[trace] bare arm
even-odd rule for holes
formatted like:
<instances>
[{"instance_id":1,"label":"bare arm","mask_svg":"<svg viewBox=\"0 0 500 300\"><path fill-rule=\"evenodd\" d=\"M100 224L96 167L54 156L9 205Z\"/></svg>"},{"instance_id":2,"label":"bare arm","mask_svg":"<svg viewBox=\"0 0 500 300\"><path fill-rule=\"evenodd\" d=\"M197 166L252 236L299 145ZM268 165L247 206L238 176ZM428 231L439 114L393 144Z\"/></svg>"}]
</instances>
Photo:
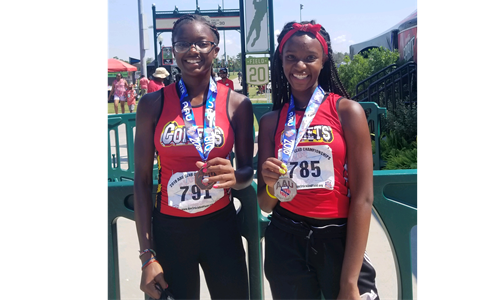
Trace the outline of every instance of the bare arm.
<instances>
[{"instance_id":1,"label":"bare arm","mask_svg":"<svg viewBox=\"0 0 500 300\"><path fill-rule=\"evenodd\" d=\"M152 187L153 179L152 174L155 148L154 145L154 133L157 117L159 113L161 97L160 92L156 92L145 95L138 105L136 120L136 132L134 146L134 164L135 168L134 183L134 213L140 248L141 251L148 249L154 248L151 233L152 201ZM160 297L160 293L155 289L154 285L157 281L162 287L167 288L166 284L163 278L163 272L161 266L157 263L153 263L143 270L140 288L149 295L157 299ZM152 253L147 253L140 258L143 264L152 257Z\"/></svg>"},{"instance_id":2,"label":"bare arm","mask_svg":"<svg viewBox=\"0 0 500 300\"><path fill-rule=\"evenodd\" d=\"M373 162L370 136L366 118L363 108L357 102L343 98L339 104L339 114L341 121L347 146L347 162L350 192L351 194L348 218L346 243L345 252L341 276L339 299L359 299L359 292L357 284L366 248L370 224L373 199Z\"/></svg>"},{"instance_id":3,"label":"bare arm","mask_svg":"<svg viewBox=\"0 0 500 300\"><path fill-rule=\"evenodd\" d=\"M277 203L278 199L270 197L266 190L266 185L268 185L269 192L274 196L274 184L278 179L280 175L280 168L281 162L275 157L274 152L275 147L274 136L275 128L277 121L279 111L273 111L262 116L259 124L258 147L258 193L257 191L259 205L262 210L268 213L270 213Z\"/></svg>"},{"instance_id":4,"label":"bare arm","mask_svg":"<svg viewBox=\"0 0 500 300\"><path fill-rule=\"evenodd\" d=\"M253 129L253 108L250 99L240 94L231 91L230 114L232 110L232 116L231 120L235 130L235 147L236 169L235 171L236 185L232 187L235 189L242 189L250 185L253 179L253 154L254 150Z\"/></svg>"}]
</instances>

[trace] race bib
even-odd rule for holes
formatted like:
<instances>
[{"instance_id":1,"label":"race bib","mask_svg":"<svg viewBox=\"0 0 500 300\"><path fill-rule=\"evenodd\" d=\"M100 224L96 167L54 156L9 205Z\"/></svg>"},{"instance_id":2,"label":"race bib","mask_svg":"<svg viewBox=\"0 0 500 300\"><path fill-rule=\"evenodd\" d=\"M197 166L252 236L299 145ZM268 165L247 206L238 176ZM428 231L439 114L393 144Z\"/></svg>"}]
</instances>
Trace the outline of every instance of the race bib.
<instances>
[{"instance_id":1,"label":"race bib","mask_svg":"<svg viewBox=\"0 0 500 300\"><path fill-rule=\"evenodd\" d=\"M202 191L195 183L195 175L196 171L190 172L178 172L172 175L168 183L168 202L169 206L182 210L189 213L195 213L203 211L209 207L224 196L224 189L213 189Z\"/></svg>"},{"instance_id":2,"label":"race bib","mask_svg":"<svg viewBox=\"0 0 500 300\"><path fill-rule=\"evenodd\" d=\"M289 177L297 184L297 190L312 189L320 188L324 189L333 190L335 182L332 149L327 145L316 145L312 146L299 146L294 151L293 156L288 165L288 171ZM282 150L279 149L277 158L281 160Z\"/></svg>"}]
</instances>

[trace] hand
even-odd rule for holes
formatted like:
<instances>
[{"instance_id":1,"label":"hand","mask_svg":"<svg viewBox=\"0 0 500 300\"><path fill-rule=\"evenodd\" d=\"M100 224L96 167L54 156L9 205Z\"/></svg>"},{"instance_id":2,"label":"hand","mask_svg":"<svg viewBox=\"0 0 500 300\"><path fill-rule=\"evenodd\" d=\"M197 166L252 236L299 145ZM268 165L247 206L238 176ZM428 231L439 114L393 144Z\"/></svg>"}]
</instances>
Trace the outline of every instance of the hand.
<instances>
[{"instance_id":1,"label":"hand","mask_svg":"<svg viewBox=\"0 0 500 300\"><path fill-rule=\"evenodd\" d=\"M159 299L161 296L161 291L156 288L155 285L158 284L165 290L168 286L164 278L164 274L162 268L158 262L153 262L145 268L142 272L141 278L140 289L149 296L155 299Z\"/></svg>"},{"instance_id":2,"label":"hand","mask_svg":"<svg viewBox=\"0 0 500 300\"><path fill-rule=\"evenodd\" d=\"M339 300L361 300L360 293L359 295L359 290L357 286L350 288L340 288L339 294L337 298Z\"/></svg>"},{"instance_id":3,"label":"hand","mask_svg":"<svg viewBox=\"0 0 500 300\"><path fill-rule=\"evenodd\" d=\"M274 157L269 157L262 165L262 176L264 181L269 187L273 187L276 182L279 178L280 176L285 175L288 171L286 165L281 161Z\"/></svg>"},{"instance_id":4,"label":"hand","mask_svg":"<svg viewBox=\"0 0 500 300\"><path fill-rule=\"evenodd\" d=\"M226 189L230 188L236 184L236 178L234 173L234 169L229 160L219 157L210 160L205 163L200 161L196 162L196 166L201 169L203 166L205 171L206 169L206 173L214 173L206 179L208 183L215 182L213 188L222 188Z\"/></svg>"}]
</instances>

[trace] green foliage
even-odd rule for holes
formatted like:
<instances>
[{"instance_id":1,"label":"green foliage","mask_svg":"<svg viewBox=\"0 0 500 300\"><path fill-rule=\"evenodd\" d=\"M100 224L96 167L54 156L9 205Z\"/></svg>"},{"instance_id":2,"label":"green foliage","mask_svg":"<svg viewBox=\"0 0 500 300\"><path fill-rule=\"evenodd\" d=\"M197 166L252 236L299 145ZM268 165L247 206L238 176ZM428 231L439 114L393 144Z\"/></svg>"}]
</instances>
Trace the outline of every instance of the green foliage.
<instances>
[{"instance_id":1,"label":"green foliage","mask_svg":"<svg viewBox=\"0 0 500 300\"><path fill-rule=\"evenodd\" d=\"M402 138L408 141L415 141L417 136L417 103L409 103L407 96L406 101L402 100L396 100L396 105L397 109L393 109L391 101L388 103L387 112L387 116L382 118L381 123L381 132L393 132L397 136Z\"/></svg>"},{"instance_id":2,"label":"green foliage","mask_svg":"<svg viewBox=\"0 0 500 300\"><path fill-rule=\"evenodd\" d=\"M396 63L399 57L399 54L397 50L393 51L380 47L382 48L375 48L368 50L364 56L360 54L355 54L352 60L347 56L344 59L345 64L339 66L338 70L341 81L351 97L356 94L356 85L373 74L392 64Z\"/></svg>"},{"instance_id":3,"label":"green foliage","mask_svg":"<svg viewBox=\"0 0 500 300\"><path fill-rule=\"evenodd\" d=\"M409 142L403 137L391 130L388 134L382 133L381 139L380 143L381 155L382 160L386 161L386 165L383 169L417 169L417 142L415 141Z\"/></svg>"},{"instance_id":4,"label":"green foliage","mask_svg":"<svg viewBox=\"0 0 500 300\"><path fill-rule=\"evenodd\" d=\"M395 131L391 131L388 133L382 133L380 143L381 159L387 162L383 169L417 169L417 144L416 140L410 142L403 137L404 136L398 135Z\"/></svg>"},{"instance_id":5,"label":"green foliage","mask_svg":"<svg viewBox=\"0 0 500 300\"><path fill-rule=\"evenodd\" d=\"M417 169L417 104L409 102L407 97L405 100L396 100L395 104L397 109L392 109L393 103L389 102L388 105L387 116L381 118L381 130L380 147L381 159L387 163L383 169Z\"/></svg>"},{"instance_id":6,"label":"green foliage","mask_svg":"<svg viewBox=\"0 0 500 300\"><path fill-rule=\"evenodd\" d=\"M333 58L333 60L336 66L344 61L345 57L347 57L349 56L347 52L343 53L339 52L333 52L332 56Z\"/></svg>"}]
</instances>

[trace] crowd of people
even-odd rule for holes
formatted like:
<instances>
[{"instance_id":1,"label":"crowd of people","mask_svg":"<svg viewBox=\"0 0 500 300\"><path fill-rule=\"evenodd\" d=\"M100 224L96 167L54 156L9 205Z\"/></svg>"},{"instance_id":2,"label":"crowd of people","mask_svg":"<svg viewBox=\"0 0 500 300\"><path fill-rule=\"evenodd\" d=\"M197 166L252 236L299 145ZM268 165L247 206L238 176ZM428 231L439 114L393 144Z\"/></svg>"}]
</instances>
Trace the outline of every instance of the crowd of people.
<instances>
[{"instance_id":1,"label":"crowd of people","mask_svg":"<svg viewBox=\"0 0 500 300\"><path fill-rule=\"evenodd\" d=\"M114 99L114 108L115 114L118 114L118 109L121 105L121 112L125 114L125 103L127 103L130 113L133 113L136 106L136 102L146 94L159 90L165 86L164 81L169 75L169 73L164 67L156 68L155 73L148 79L142 74L138 81L139 88L139 92L136 91L136 84L132 81L127 82L120 73L117 74L115 79L112 84L108 100Z\"/></svg>"},{"instance_id":2,"label":"crowd of people","mask_svg":"<svg viewBox=\"0 0 500 300\"><path fill-rule=\"evenodd\" d=\"M141 100L137 103L134 167L134 208L142 273L140 289L154 299L166 298L165 293L176 299L200 299L200 265L212 299L249 299L247 267L231 189L244 189L252 183L254 172L252 165L254 148L252 103L248 97L234 91L234 84L225 68L219 69L217 81L211 63L218 56L220 38L217 28L201 16L185 14L174 23L171 36L174 56L181 71L174 83L164 86L163 79L170 74L163 67L157 68L150 81L143 76L139 79ZM260 119L258 141L257 195L260 208L269 214L270 221L265 232L265 252L264 271L274 299L379 299L375 279L376 273L365 251L367 242L373 199L373 190L371 140L364 111L358 103L351 100L339 77L333 60L330 36L323 26L312 21L287 23L281 31L271 68L273 110ZM131 113L135 108L134 85L125 81L118 74L112 88L117 114L119 103L127 102ZM152 204L153 162L157 158L159 177L155 200ZM232 151L236 154L234 167L229 158Z\"/></svg>"},{"instance_id":3,"label":"crowd of people","mask_svg":"<svg viewBox=\"0 0 500 300\"><path fill-rule=\"evenodd\" d=\"M113 97L114 103L115 114L118 114L119 103L121 106L121 112L125 114L125 103L126 101L129 108L129 112L133 114L136 104L136 102L146 94L159 90L165 86L165 79L171 74L163 67L158 67L150 77L150 79L146 78L145 75L141 75L137 83L139 87L136 92L136 84L132 81L127 82L120 73L117 74L115 79L112 84L109 100ZM227 68L221 68L216 76L212 70L212 76L216 82L220 82L228 87L232 90L234 90L234 82L228 78L228 72ZM179 73L174 76L174 82L178 82L182 75ZM241 72L237 73L241 84Z\"/></svg>"}]
</instances>

